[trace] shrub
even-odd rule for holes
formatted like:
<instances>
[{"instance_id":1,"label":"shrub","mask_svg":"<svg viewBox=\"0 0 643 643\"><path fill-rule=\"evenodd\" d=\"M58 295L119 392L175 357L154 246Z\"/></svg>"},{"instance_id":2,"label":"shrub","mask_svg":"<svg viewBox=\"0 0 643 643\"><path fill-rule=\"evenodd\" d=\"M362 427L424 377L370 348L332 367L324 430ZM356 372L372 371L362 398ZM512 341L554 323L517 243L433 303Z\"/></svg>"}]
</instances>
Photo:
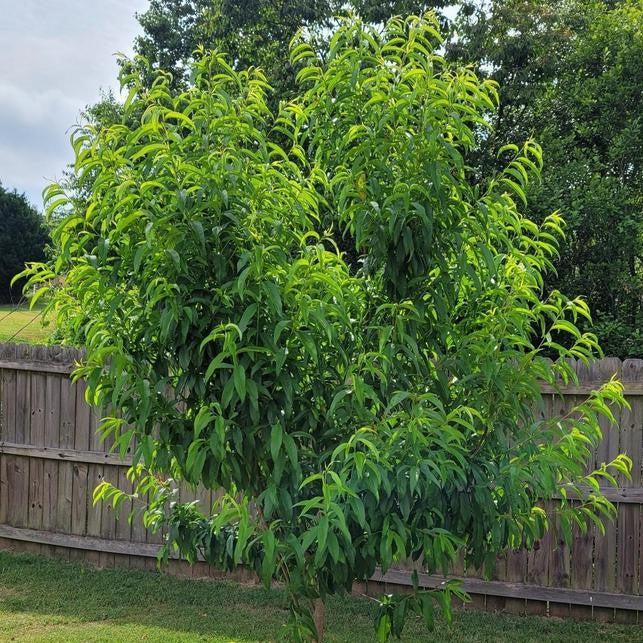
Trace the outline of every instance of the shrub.
<instances>
[{"instance_id":1,"label":"shrub","mask_svg":"<svg viewBox=\"0 0 643 643\"><path fill-rule=\"evenodd\" d=\"M563 495L557 510L565 533L614 513L596 483L610 468L627 473L629 462L624 456L588 475L583 471L591 449L600 439L599 416L612 417L607 402L621 402L621 385L611 381L565 417L539 419L540 383L575 378L566 357L588 360L598 350L594 336L577 331L576 319L590 316L585 304L556 292L541 301L542 274L550 268L563 222L555 213L538 226L520 214L525 188L542 163L535 143L501 149L507 167L481 191L469 181L466 156L498 101L494 83L480 82L469 68L450 68L435 51L441 42L432 18L389 21L382 34L356 21L344 23L333 37L325 63L303 42L294 42L292 60L299 67L300 95L273 117L266 105L267 81L259 70L235 72L220 54L203 52L195 63L191 87L177 94L162 71L148 91L134 73L122 79L130 89L122 125L82 128L73 136L77 174L94 173L87 204L69 203L60 186L49 188L49 212L72 208L55 232L56 261L31 267L31 284L64 275L51 303L70 338L82 338L88 353L76 376L86 378L90 403L119 411L102 423L122 452L136 439L134 476L140 495L151 494L146 525L168 524L168 546L228 569L240 564L252 565L268 585L275 578L285 583L292 601L293 635L321 638L321 620L311 618L312 604L404 559L420 560L429 571L446 569L461 548L476 567L506 548L532 544L549 524L538 500ZM378 638L400 634L407 610L420 611L431 624L434 601L448 611L452 584L442 590L383 600L378 617ZM222 490L211 514L202 515L195 505L173 504L170 476ZM331 239L338 229L353 239L359 261L349 266ZM118 503L125 495L105 484L95 494ZM572 337L568 350L552 339L552 332ZM561 357L553 364L543 356L547 350ZM575 507L565 502L566 493L580 498ZM143 114L133 125L127 116Z\"/></svg>"}]
</instances>

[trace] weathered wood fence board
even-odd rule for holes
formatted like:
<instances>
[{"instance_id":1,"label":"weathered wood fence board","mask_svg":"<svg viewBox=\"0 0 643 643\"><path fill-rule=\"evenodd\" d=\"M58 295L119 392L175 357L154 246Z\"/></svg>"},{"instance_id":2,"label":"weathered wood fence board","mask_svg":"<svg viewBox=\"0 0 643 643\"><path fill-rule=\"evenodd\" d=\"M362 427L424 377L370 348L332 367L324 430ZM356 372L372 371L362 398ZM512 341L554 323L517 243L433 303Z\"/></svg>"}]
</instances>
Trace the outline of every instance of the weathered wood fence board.
<instances>
[{"instance_id":1,"label":"weathered wood fence board","mask_svg":"<svg viewBox=\"0 0 643 643\"><path fill-rule=\"evenodd\" d=\"M128 523L126 508L120 521L109 504L92 505L92 491L103 478L127 489L126 472L131 456L121 460L96 435L97 417L84 400L85 383L72 383L69 375L81 352L67 348L0 344L0 545L88 561L104 566L153 567L161 536L147 533L139 520ZM622 480L620 488L608 491L608 497L617 504L618 516L602 535L595 529L584 535L576 530L570 546L563 543L556 525L532 551L516 551L499 558L491 581L482 580L476 570L466 569L461 559L452 571L465 579L465 588L474 594L475 605L524 613L544 613L633 622L643 616L643 361L606 358L588 368L578 364L579 384L559 391L544 387L543 417L568 411L601 382L617 374L623 381L631 408L619 411L619 429L604 426L604 439L593 455L593 467L625 451L634 461L632 481ZM410 570L401 567L374 578L368 589L412 584ZM213 491L180 487L180 500L199 500L205 507L212 503ZM173 571L200 574L212 572L202 562L194 572L177 560ZM440 582L438 577L422 576L428 587Z\"/></svg>"}]
</instances>

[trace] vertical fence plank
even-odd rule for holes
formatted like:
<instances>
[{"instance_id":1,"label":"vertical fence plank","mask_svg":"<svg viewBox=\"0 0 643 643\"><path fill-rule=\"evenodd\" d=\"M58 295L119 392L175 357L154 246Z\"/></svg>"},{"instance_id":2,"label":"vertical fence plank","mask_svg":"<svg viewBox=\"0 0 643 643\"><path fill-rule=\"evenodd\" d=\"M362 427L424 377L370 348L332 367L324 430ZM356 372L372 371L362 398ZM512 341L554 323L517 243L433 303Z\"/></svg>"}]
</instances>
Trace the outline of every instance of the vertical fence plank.
<instances>
[{"instance_id":1,"label":"vertical fence plank","mask_svg":"<svg viewBox=\"0 0 643 643\"><path fill-rule=\"evenodd\" d=\"M132 541L132 525L131 521L132 501L127 499L120 505L119 510L115 515L116 524L115 527L115 535L116 539L121 540ZM118 488L127 493L131 493L132 489L132 485L127 477L128 466L122 466L118 468L118 475L117 484ZM130 567L130 556L120 555L115 555L115 565L119 567Z\"/></svg>"},{"instance_id":2,"label":"vertical fence plank","mask_svg":"<svg viewBox=\"0 0 643 643\"><path fill-rule=\"evenodd\" d=\"M89 464L87 478L87 493L88 497L87 512L87 535L100 538L101 530L102 512L104 503L93 504L93 492L97 485L103 480L104 474L104 466L96 464ZM96 410L90 407L89 426L89 434L88 438L89 450L94 451L102 451L97 431L98 419ZM95 564L100 564L100 556L99 552L88 552L88 561Z\"/></svg>"},{"instance_id":3,"label":"vertical fence plank","mask_svg":"<svg viewBox=\"0 0 643 643\"><path fill-rule=\"evenodd\" d=\"M73 476L71 533L85 536L87 527L88 504L92 501L88 496L88 464L76 461L73 466ZM88 451L90 447L90 409L84 398L86 386L82 380L74 384L76 424L74 434L74 450Z\"/></svg>"},{"instance_id":4,"label":"vertical fence plank","mask_svg":"<svg viewBox=\"0 0 643 643\"><path fill-rule=\"evenodd\" d=\"M45 401L44 410L45 446L55 448L59 446L60 394L60 378L53 374L45 374ZM58 462L54 460L47 460L44 464L44 471L45 487L43 513L43 530L56 530L56 518L58 483Z\"/></svg>"},{"instance_id":5,"label":"vertical fence plank","mask_svg":"<svg viewBox=\"0 0 643 643\"><path fill-rule=\"evenodd\" d=\"M8 456L0 453L0 524L6 524L8 521L8 514L9 492L8 482L7 463Z\"/></svg>"},{"instance_id":6,"label":"vertical fence plank","mask_svg":"<svg viewBox=\"0 0 643 643\"><path fill-rule=\"evenodd\" d=\"M7 523L16 527L28 527L28 506L29 498L28 494L29 472L29 459L21 456L12 456L7 463L7 481L9 493L9 499L7 515Z\"/></svg>"},{"instance_id":7,"label":"vertical fence plank","mask_svg":"<svg viewBox=\"0 0 643 643\"><path fill-rule=\"evenodd\" d=\"M615 522L607 522L605 526L605 534L601 535L595 531L595 576L594 589L611 592L616 591L616 562L617 540L617 528ZM601 425L603 429L603 439L597 451L597 466L614 458L619 453L619 430L610 426L609 422L601 419ZM621 361L616 358L606 358L590 366L590 374L592 381L607 381L614 375L621 376Z\"/></svg>"},{"instance_id":8,"label":"vertical fence plank","mask_svg":"<svg viewBox=\"0 0 643 643\"><path fill-rule=\"evenodd\" d=\"M617 585L617 591L630 594L637 592L639 587L640 549L640 509L638 505L622 503L618 508L619 512L618 521L618 549L617 558L618 562ZM631 399L630 408L622 409L620 426L621 436L621 450L632 458L633 465L631 481L623 481L624 486L640 487L642 482L641 471L641 463L643 459L641 436L643 423L643 401L640 397ZM624 384L636 382L643 382L643 360L626 360L622 366L622 380Z\"/></svg>"},{"instance_id":9,"label":"vertical fence plank","mask_svg":"<svg viewBox=\"0 0 643 643\"><path fill-rule=\"evenodd\" d=\"M1 369L2 381L0 403L0 409L2 440L9 442L15 442L15 371L8 369ZM3 521L9 524L13 501L13 495L10 491L9 476L13 474L15 463L15 456L4 455L0 457L0 473L2 477L0 489L0 515ZM15 345L0 345L0 358L10 361L15 359Z\"/></svg>"},{"instance_id":10,"label":"vertical fence plank","mask_svg":"<svg viewBox=\"0 0 643 643\"><path fill-rule=\"evenodd\" d=\"M551 587L570 588L571 570L571 556L570 547L563 537L561 527L559 515L556 511L558 503L550 503L552 525L550 530L551 534L551 547L549 558L548 582ZM554 417L566 417L572 413L579 400L574 395L554 395L552 399L552 407L551 412ZM569 615L569 604L564 603L550 602L549 611L550 615L564 617ZM575 369L576 363L571 360L570 365Z\"/></svg>"},{"instance_id":11,"label":"vertical fence plank","mask_svg":"<svg viewBox=\"0 0 643 643\"><path fill-rule=\"evenodd\" d=\"M78 479L75 473L75 463L62 461L58 467L58 484L56 514L56 521L58 530L65 533L73 533L74 523L74 486ZM77 394L76 387L69 376L60 376L60 399L59 446L65 449L74 449L76 444L76 415L77 407L76 400ZM74 349L63 348L57 356L58 361L65 364L73 364L77 353ZM72 560L84 560L85 556L83 552L71 550L68 557Z\"/></svg>"},{"instance_id":12,"label":"vertical fence plank","mask_svg":"<svg viewBox=\"0 0 643 643\"><path fill-rule=\"evenodd\" d=\"M590 524L584 534L579 527L575 525L572 532L570 582L571 586L576 589L588 590L592 588L594 564L594 533L595 527ZM577 606L573 606L572 611L572 615L577 617L590 618L592 613L592 607Z\"/></svg>"},{"instance_id":13,"label":"vertical fence plank","mask_svg":"<svg viewBox=\"0 0 643 643\"><path fill-rule=\"evenodd\" d=\"M29 459L22 456L13 456L7 459L7 473L8 495L7 520L9 524L18 527L28 527L29 489ZM6 421L6 429L7 441L24 442L25 437L24 415L18 418L18 408L24 409L24 403L18 403L18 375L16 371L11 371L7 376L3 392L5 396L3 400L3 417ZM10 359L18 359L18 345L7 348L4 357ZM21 378L20 398L25 396L25 380Z\"/></svg>"},{"instance_id":14,"label":"vertical fence plank","mask_svg":"<svg viewBox=\"0 0 643 643\"><path fill-rule=\"evenodd\" d=\"M30 444L38 446L45 446L45 375L33 371L30 375L30 404L29 408L30 422ZM45 471L46 462L37 458L30 458L30 527L40 530L43 526L44 509L46 502L45 496L48 483ZM43 347L34 347L31 358L35 360L43 358L47 350Z\"/></svg>"},{"instance_id":15,"label":"vertical fence plank","mask_svg":"<svg viewBox=\"0 0 643 643\"><path fill-rule=\"evenodd\" d=\"M594 565L594 526L589 524L584 534L576 524L572 531L571 556L571 585L575 588L588 590L592 588ZM579 362L576 366L576 371L580 382L591 380L591 367ZM587 467L587 472L592 471L596 465L596 450L595 448ZM574 606L575 613L580 616L583 611L580 606ZM591 606L584 611L586 616L591 616ZM582 398L576 397L575 402L580 402Z\"/></svg>"},{"instance_id":16,"label":"vertical fence plank","mask_svg":"<svg viewBox=\"0 0 643 643\"><path fill-rule=\"evenodd\" d=\"M584 534L577 524L573 526L571 549L571 586L578 589L589 590L593 587L594 579L594 547L595 537L598 532L594 524L589 524ZM593 606L571 605L571 617L581 619L593 619ZM576 370L580 383L592 381L592 365L588 365L578 362L576 366ZM598 447L592 449L592 453L586 469L587 474L596 468ZM582 396L576 396L576 403L582 401Z\"/></svg>"},{"instance_id":17,"label":"vertical fence plank","mask_svg":"<svg viewBox=\"0 0 643 643\"><path fill-rule=\"evenodd\" d=\"M527 567L527 549L522 549L509 551L507 555L506 580L512 582L523 583L526 581ZM526 602L524 599L512 598L507 598L505 606L506 611L516 614L524 614L526 610Z\"/></svg>"},{"instance_id":18,"label":"vertical fence plank","mask_svg":"<svg viewBox=\"0 0 643 643\"><path fill-rule=\"evenodd\" d=\"M74 462L72 468L72 496L71 519L71 533L83 536L87 534L88 498L88 464L81 462ZM90 433L90 408L86 403L84 397L86 386L82 380L73 385L73 389L75 401L75 415L74 450L89 451ZM70 559L83 561L87 560L88 552L78 550L70 552ZM90 558L95 553L91 551Z\"/></svg>"},{"instance_id":19,"label":"vertical fence plank","mask_svg":"<svg viewBox=\"0 0 643 643\"><path fill-rule=\"evenodd\" d=\"M2 397L0 401L2 414L2 439L8 442L16 442L16 426L15 422L16 406L16 371L12 369L2 369ZM16 357L16 346L4 344L0 348L0 358L9 361L15 361Z\"/></svg>"},{"instance_id":20,"label":"vertical fence plank","mask_svg":"<svg viewBox=\"0 0 643 643\"><path fill-rule=\"evenodd\" d=\"M128 500L121 505L119 514L116 517L116 538L123 540L131 540L131 524L129 519L132 509L132 502ZM132 485L127 478L127 474L128 468L124 466L118 468L118 478L116 483L119 489L127 493L131 493L132 489Z\"/></svg>"},{"instance_id":21,"label":"vertical fence plank","mask_svg":"<svg viewBox=\"0 0 643 643\"><path fill-rule=\"evenodd\" d=\"M527 552L527 566L526 581L528 584L545 585L548 581L549 559L552 543L551 531L547 531L541 540L536 542L532 548ZM540 411L540 418L543 419L552 415L554 400L552 395L543 395L543 402ZM542 614L546 613L547 607L546 603L534 602L530 602L527 606L527 610L531 613ZM542 505L545 512L549 515L549 511L550 507L548 502L543 502Z\"/></svg>"},{"instance_id":22,"label":"vertical fence plank","mask_svg":"<svg viewBox=\"0 0 643 643\"><path fill-rule=\"evenodd\" d=\"M16 371L16 400L15 419L16 425L15 438L15 442L23 444L27 444L32 443L30 439L30 403L31 389L30 385L31 373L26 371ZM30 360L32 353L32 346L23 344L16 346L16 360Z\"/></svg>"},{"instance_id":23,"label":"vertical fence plank","mask_svg":"<svg viewBox=\"0 0 643 643\"><path fill-rule=\"evenodd\" d=\"M634 446L639 449L640 456L633 463L633 469L636 469L636 475L639 482L638 486L643 488L643 396L639 396L635 398L630 398L632 409L636 406L634 413L636 419L632 422L633 426L634 435L632 439ZM643 596L643 504L638 506L639 528L638 565L638 576L637 593ZM640 378L643 365L643 360L636 360L638 377ZM643 611L638 612L639 624L643 625ZM626 360L627 372L630 369L629 360Z\"/></svg>"},{"instance_id":24,"label":"vertical fence plank","mask_svg":"<svg viewBox=\"0 0 643 643\"><path fill-rule=\"evenodd\" d=\"M570 587L571 568L570 553L569 547L562 535L559 516L555 514L551 531L552 548L550 552L549 581L549 585L553 587L566 588ZM560 602L550 602L550 606L549 611L551 616L564 617L569 616L569 611L570 607L568 603Z\"/></svg>"},{"instance_id":25,"label":"vertical fence plank","mask_svg":"<svg viewBox=\"0 0 643 643\"><path fill-rule=\"evenodd\" d=\"M59 376L60 404L59 443L60 448L73 449L75 440L76 391L69 377ZM57 529L65 533L70 533L72 520L73 476L73 463L61 461L58 467L58 486L56 514L57 518ZM62 362L70 362L72 359L69 349L63 349L61 356Z\"/></svg>"},{"instance_id":26,"label":"vertical fence plank","mask_svg":"<svg viewBox=\"0 0 643 643\"><path fill-rule=\"evenodd\" d=\"M143 523L143 518L142 514L143 508L142 500L136 500L132 508L133 512L132 521L132 538L133 542L146 543L146 530Z\"/></svg>"},{"instance_id":27,"label":"vertical fence plank","mask_svg":"<svg viewBox=\"0 0 643 643\"><path fill-rule=\"evenodd\" d=\"M14 461L13 475L9 479L9 487L12 491L12 499L15 503L12 509L12 524L17 527L29 527L29 495L31 487L29 476L29 470L31 462L31 458L19 456ZM31 374L27 371L19 371L16 375L16 442L20 444L29 444L31 428ZM32 348L27 344L17 344L16 349L16 359L30 361ZM28 547L27 550L35 553L41 548L37 547Z\"/></svg>"},{"instance_id":28,"label":"vertical fence plank","mask_svg":"<svg viewBox=\"0 0 643 643\"><path fill-rule=\"evenodd\" d=\"M103 465L91 464L88 467L87 487L88 491L88 501L86 534L91 537L101 537L101 528L102 512L104 503L99 503L93 506L92 499L93 491L98 484L102 481L104 473L103 469ZM88 562L99 564L100 560L100 556L98 552L88 552Z\"/></svg>"},{"instance_id":29,"label":"vertical fence plank","mask_svg":"<svg viewBox=\"0 0 643 643\"><path fill-rule=\"evenodd\" d=\"M552 531L551 529L546 532L541 540L536 542L534 546L528 553L527 581L529 584L542 585L547 585L549 577L549 564L551 552L555 545L552 536ZM549 515L551 512L551 501L547 501L543 503L543 508Z\"/></svg>"},{"instance_id":30,"label":"vertical fence plank","mask_svg":"<svg viewBox=\"0 0 643 643\"><path fill-rule=\"evenodd\" d=\"M114 509L110 503L101 503L102 507L100 529L100 537L109 540L114 540L116 536L116 519ZM119 466L105 465L103 468L103 478L114 485L118 486ZM113 568L115 563L115 555L109 553L101 552L99 557L101 567Z\"/></svg>"}]
</instances>

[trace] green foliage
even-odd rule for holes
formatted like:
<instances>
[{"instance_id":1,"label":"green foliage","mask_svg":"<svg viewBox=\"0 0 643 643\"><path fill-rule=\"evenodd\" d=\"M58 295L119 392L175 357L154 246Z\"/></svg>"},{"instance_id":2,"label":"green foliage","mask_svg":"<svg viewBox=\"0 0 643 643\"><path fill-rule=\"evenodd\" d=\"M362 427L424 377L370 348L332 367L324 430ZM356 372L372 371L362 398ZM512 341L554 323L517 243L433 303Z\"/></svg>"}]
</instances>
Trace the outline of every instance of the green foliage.
<instances>
[{"instance_id":1,"label":"green foliage","mask_svg":"<svg viewBox=\"0 0 643 643\"><path fill-rule=\"evenodd\" d=\"M44 226L42 217L29 203L24 194L19 194L15 191L9 191L0 185L0 302L5 303L11 302L15 304L21 299L22 289L24 281L10 285L13 277L23 271L27 262L37 262L45 259L45 248L49 240L49 235Z\"/></svg>"},{"instance_id":2,"label":"green foliage","mask_svg":"<svg viewBox=\"0 0 643 643\"><path fill-rule=\"evenodd\" d=\"M82 115L84 120L97 126L96 127L114 125L122 120L123 112L121 103L114 97L114 93L111 89L107 91L101 91L101 97L99 102L87 106Z\"/></svg>"},{"instance_id":3,"label":"green foliage","mask_svg":"<svg viewBox=\"0 0 643 643\"><path fill-rule=\"evenodd\" d=\"M594 328L606 353L625 357L642 357L643 295L643 166L641 85L643 81L643 3L639 0L617 2L566 0L509 0L461 12L457 25L459 38L450 45L449 56L465 61L476 60L487 75L500 83L503 99L493 121L495 133L483 148L476 163L482 176L498 164L492 151L495 145L536 136L543 147L546 162L541 184L531 186L527 216L539 222L554 208L559 208L567 223L567 237L556 264L557 272L546 277L546 287L585 297L599 322Z\"/></svg>"},{"instance_id":4,"label":"green foliage","mask_svg":"<svg viewBox=\"0 0 643 643\"><path fill-rule=\"evenodd\" d=\"M290 64L289 42L300 29L304 29L310 41L316 44L322 51L326 49L329 33L339 17L354 9L366 21L382 23L394 15L420 14L430 8L439 8L449 4L444 0L350 0L320 0L313 2L306 0L248 0L242 3L226 0L151 0L149 9L137 16L144 33L135 40L135 51L152 63L154 67L172 72L174 85L180 86L185 83L195 50L200 46L218 50L225 53L236 69L260 66L271 82L278 98L290 97L296 93L295 68ZM144 75L150 82L154 75Z\"/></svg>"},{"instance_id":5,"label":"green foliage","mask_svg":"<svg viewBox=\"0 0 643 643\"><path fill-rule=\"evenodd\" d=\"M305 41L293 42L292 65L298 67L299 95L273 116L266 104L267 81L259 70L234 71L220 54L203 52L193 66L193 85L176 91L161 71L148 90L144 73L123 76L129 91L122 122L104 128L89 124L73 134L76 177L93 176L87 200L70 199L57 184L48 189L48 213L66 212L55 231L56 259L30 268L30 285L59 280L49 305L70 341L83 341L88 353L76 376L86 378L90 403L119 411L101 426L123 453L136 437L133 474L140 496L151 498L144 519L149 528L168 525L166 556L174 546L193 561L199 553L221 568L251 565L267 585L275 578L284 583L291 598L293 636L318 639L310 605L404 559L422 560L427 571L446 570L461 548L472 565L480 566L506 548L533 544L549 524L538 500L563 495L557 510L565 534L614 514L614 507L599 493L598 480L629 471L630 461L622 455L588 475L584 470L591 450L601 438L600 418L612 419L609 403L621 404L621 385L611 381L564 417L539 419L540 382L568 381L576 376L565 358L591 359L598 349L595 336L578 331L577 321L590 316L585 302L555 292L543 297L543 276L552 266L563 221L555 213L538 225L521 214L529 184L539 175L542 154L535 143L500 149L503 168L481 185L472 182L466 160L499 101L494 82L479 80L471 69L451 67L436 53L441 42L434 19L391 20L382 32L351 20L333 34L325 61ZM399 636L407 611L420 612L430 625L434 601L447 609L451 585L443 590L380 604L378 637ZM209 516L175 501L173 480L179 478L222 490ZM349 265L332 240L337 231L352 238L360 261ZM103 484L94 495L119 505L125 494ZM580 499L574 506L564 500L568 493Z\"/></svg>"},{"instance_id":6,"label":"green foliage","mask_svg":"<svg viewBox=\"0 0 643 643\"><path fill-rule=\"evenodd\" d=\"M640 126L643 47L640 26L643 21L641 0L505 0L499 1L466 0L450 5L459 8L455 19L451 10L441 15L442 28L451 35L446 44L448 59L475 63L481 73L497 81L503 90L499 108L492 116L493 131L478 130L483 143L470 157L476 181L482 181L503 167L493 151L507 143L535 138L543 146L546 163L541 183L530 185L526 216L540 222L553 210L559 209L567 223L567 236L553 270L546 277L545 292L555 290L586 298L597 319L593 329L607 354L623 357L643 357L640 329L643 325L643 235ZM382 23L395 14L420 13L431 7L441 11L449 4L443 1L392 0L388 2L367 0L308 2L297 0L234 2L219 0L152 0L149 9L138 17L144 33L136 41L134 49L152 63L140 70L149 86L158 67L172 72L174 87L187 87L193 51L201 44L225 52L237 70L260 66L276 91L267 100L274 110L279 99L292 97L297 93L295 68L288 61L288 41L300 29L323 58L328 53L328 37L339 16L353 9L368 23ZM355 261L352 238L334 238L353 265Z\"/></svg>"}]
</instances>

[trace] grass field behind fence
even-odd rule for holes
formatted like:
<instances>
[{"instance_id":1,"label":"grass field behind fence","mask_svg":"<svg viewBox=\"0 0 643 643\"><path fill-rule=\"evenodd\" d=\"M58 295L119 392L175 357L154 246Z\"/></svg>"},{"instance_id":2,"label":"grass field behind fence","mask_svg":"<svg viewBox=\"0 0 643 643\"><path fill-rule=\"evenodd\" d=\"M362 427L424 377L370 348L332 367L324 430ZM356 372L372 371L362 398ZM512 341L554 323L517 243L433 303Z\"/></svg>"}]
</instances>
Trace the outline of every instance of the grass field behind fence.
<instances>
[{"instance_id":1,"label":"grass field behind fence","mask_svg":"<svg viewBox=\"0 0 643 643\"><path fill-rule=\"evenodd\" d=\"M97 571L89 567L31 556L0 552L0 641L57 642L61 643L98 642L191 642L195 641L228 642L284 641L283 623L288 619L285 597L280 591L219 581L178 579L157 573L113 570ZM436 629L430 635L417 619L410 618L402 641L525 643L585 643L590 641L635 643L643 640L643 631L636 626L584 623L537 617L519 617L488 613L456 612L454 624L449 626L439 619ZM349 597L329 600L327 642L371 643L375 640L373 626L374 600Z\"/></svg>"},{"instance_id":2,"label":"grass field behind fence","mask_svg":"<svg viewBox=\"0 0 643 643\"><path fill-rule=\"evenodd\" d=\"M43 328L42 309L29 310L28 306L0 305L0 342L12 341L26 343L46 343L53 330L52 324Z\"/></svg>"}]
</instances>

